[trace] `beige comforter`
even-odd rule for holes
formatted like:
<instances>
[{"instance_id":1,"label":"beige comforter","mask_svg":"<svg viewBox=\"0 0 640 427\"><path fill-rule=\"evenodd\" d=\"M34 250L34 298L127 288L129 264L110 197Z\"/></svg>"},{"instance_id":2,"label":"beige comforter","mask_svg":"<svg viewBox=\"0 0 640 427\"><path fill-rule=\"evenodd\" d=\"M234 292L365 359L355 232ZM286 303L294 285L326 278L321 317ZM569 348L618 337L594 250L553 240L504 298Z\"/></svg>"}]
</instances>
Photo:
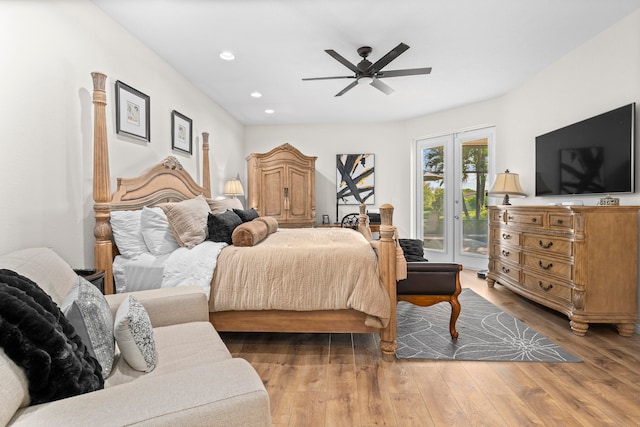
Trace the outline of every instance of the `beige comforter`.
<instances>
[{"instance_id":1,"label":"beige comforter","mask_svg":"<svg viewBox=\"0 0 640 427\"><path fill-rule=\"evenodd\" d=\"M218 258L212 284L210 311L246 310L293 310L302 311L317 310L354 309L368 314L367 325L377 327L385 327L389 319L390 304L388 295L380 279L377 257L369 242L357 231L340 228L309 229L280 229L255 246L249 247L230 246L223 249Z\"/></svg>"}]
</instances>

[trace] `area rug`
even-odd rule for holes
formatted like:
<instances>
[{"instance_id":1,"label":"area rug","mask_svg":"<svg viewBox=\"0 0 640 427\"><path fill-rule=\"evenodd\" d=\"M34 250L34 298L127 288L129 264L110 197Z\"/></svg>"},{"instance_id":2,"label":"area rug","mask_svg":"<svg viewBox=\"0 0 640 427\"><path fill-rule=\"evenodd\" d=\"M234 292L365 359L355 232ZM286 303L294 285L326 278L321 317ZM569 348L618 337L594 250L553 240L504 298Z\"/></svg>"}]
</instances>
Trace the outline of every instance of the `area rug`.
<instances>
[{"instance_id":1,"label":"area rug","mask_svg":"<svg viewBox=\"0 0 640 427\"><path fill-rule=\"evenodd\" d=\"M451 307L448 303L441 303L427 307L420 307L407 302L399 302L397 308L397 358L448 360L555 362L580 362L581 360L524 323L508 314L470 289L464 288L459 298L462 309L456 325L459 335L458 341L452 340L449 331Z\"/></svg>"}]
</instances>

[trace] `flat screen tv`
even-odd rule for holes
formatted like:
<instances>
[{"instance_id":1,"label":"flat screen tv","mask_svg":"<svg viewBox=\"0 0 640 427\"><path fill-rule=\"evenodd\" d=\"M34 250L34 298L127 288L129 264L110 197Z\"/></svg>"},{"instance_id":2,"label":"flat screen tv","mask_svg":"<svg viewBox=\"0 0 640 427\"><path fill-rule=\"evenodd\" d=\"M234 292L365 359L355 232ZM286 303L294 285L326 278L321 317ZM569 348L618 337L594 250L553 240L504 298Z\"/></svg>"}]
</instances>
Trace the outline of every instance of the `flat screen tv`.
<instances>
[{"instance_id":1,"label":"flat screen tv","mask_svg":"<svg viewBox=\"0 0 640 427\"><path fill-rule=\"evenodd\" d=\"M587 194L634 193L634 166L635 102L616 109L562 128L536 137L536 196Z\"/></svg>"}]
</instances>

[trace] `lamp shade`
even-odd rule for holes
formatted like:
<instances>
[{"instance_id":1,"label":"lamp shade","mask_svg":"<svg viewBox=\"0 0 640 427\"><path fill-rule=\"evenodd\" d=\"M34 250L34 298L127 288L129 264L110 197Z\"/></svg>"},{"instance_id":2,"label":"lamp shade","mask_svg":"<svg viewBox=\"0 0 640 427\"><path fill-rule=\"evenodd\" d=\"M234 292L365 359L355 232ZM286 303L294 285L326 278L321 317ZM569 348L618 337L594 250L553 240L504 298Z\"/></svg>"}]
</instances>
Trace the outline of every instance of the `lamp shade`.
<instances>
[{"instance_id":1,"label":"lamp shade","mask_svg":"<svg viewBox=\"0 0 640 427\"><path fill-rule=\"evenodd\" d=\"M503 173L499 173L497 174L493 184L488 192L488 194L492 196L499 195L504 195L503 204L505 205L509 205L509 197L526 197L526 196L519 182L519 175L514 173L510 173L508 169Z\"/></svg>"},{"instance_id":2,"label":"lamp shade","mask_svg":"<svg viewBox=\"0 0 640 427\"><path fill-rule=\"evenodd\" d=\"M224 188L224 195L234 198L241 195L244 195L244 192L242 184L237 178L233 178L226 182Z\"/></svg>"}]
</instances>

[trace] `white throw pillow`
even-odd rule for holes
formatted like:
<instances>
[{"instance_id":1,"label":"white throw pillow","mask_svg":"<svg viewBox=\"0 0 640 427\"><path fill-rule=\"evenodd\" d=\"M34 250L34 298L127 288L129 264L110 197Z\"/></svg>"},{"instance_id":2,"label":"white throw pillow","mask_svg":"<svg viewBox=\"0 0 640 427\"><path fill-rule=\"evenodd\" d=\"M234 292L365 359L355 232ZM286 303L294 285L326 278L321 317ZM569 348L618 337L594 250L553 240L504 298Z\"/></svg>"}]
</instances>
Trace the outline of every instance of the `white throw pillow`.
<instances>
[{"instance_id":1,"label":"white throw pillow","mask_svg":"<svg viewBox=\"0 0 640 427\"><path fill-rule=\"evenodd\" d=\"M148 252L142 233L141 224L141 210L135 210L133 211L114 211L110 213L110 221L115 242L121 255L129 258L133 258L142 253Z\"/></svg>"},{"instance_id":2,"label":"white throw pillow","mask_svg":"<svg viewBox=\"0 0 640 427\"><path fill-rule=\"evenodd\" d=\"M133 369L144 372L150 372L155 368L157 360L157 356L152 326L148 314L141 303L134 296L130 295L120 304L115 317L114 332L115 338L122 355L125 360Z\"/></svg>"},{"instance_id":3,"label":"white throw pillow","mask_svg":"<svg viewBox=\"0 0 640 427\"><path fill-rule=\"evenodd\" d=\"M141 222L142 234L145 242L148 249L153 255L158 256L169 253L180 247L174 237L166 216L164 212L161 208L157 207L152 208L144 207L141 214Z\"/></svg>"}]
</instances>

